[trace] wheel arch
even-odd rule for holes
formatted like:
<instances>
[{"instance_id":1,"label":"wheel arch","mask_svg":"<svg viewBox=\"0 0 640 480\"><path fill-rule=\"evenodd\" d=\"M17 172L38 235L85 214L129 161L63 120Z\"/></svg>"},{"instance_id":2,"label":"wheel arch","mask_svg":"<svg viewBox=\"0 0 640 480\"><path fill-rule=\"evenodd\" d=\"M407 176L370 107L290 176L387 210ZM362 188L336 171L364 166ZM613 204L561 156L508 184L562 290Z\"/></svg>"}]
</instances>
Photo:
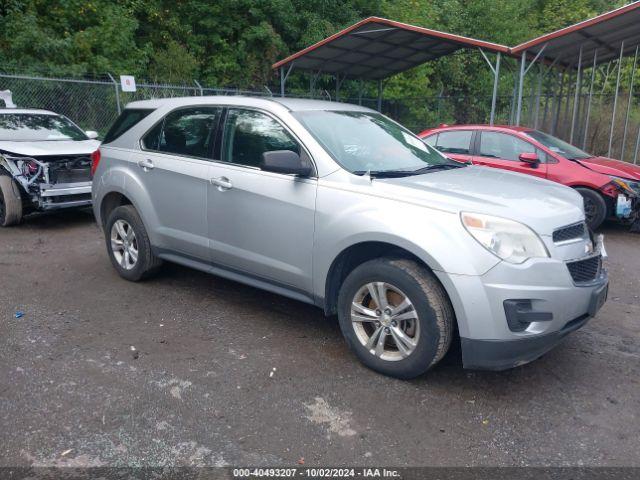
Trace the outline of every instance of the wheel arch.
<instances>
[{"instance_id":1,"label":"wheel arch","mask_svg":"<svg viewBox=\"0 0 640 480\"><path fill-rule=\"evenodd\" d=\"M412 251L404 246L399 246L393 242L379 241L361 241L345 247L332 261L325 279L323 308L326 315L334 315L337 311L337 303L339 290L344 280L353 269L365 262L377 258L386 257L405 258L415 261L431 271L438 267L430 264L417 252ZM443 284L444 291L450 296Z\"/></svg>"},{"instance_id":2,"label":"wheel arch","mask_svg":"<svg viewBox=\"0 0 640 480\"><path fill-rule=\"evenodd\" d=\"M594 186L581 183L580 184L570 185L571 188L575 190L581 189L588 190L601 196L604 201L607 208L606 217L610 217L614 214L615 206L615 198L611 196L604 193L601 188Z\"/></svg>"},{"instance_id":3,"label":"wheel arch","mask_svg":"<svg viewBox=\"0 0 640 480\"><path fill-rule=\"evenodd\" d=\"M110 213L116 208L123 205L131 205L135 206L131 200L124 193L117 191L111 191L104 196L101 201L100 206L100 214L101 224L104 228L104 226Z\"/></svg>"}]
</instances>

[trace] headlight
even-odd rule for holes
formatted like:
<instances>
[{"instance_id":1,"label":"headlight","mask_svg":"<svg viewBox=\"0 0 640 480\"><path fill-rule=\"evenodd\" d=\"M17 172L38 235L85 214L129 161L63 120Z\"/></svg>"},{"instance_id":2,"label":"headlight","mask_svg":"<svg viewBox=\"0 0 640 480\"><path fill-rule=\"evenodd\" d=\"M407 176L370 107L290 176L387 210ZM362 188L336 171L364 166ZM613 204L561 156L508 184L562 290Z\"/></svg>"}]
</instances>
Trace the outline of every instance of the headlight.
<instances>
[{"instance_id":1,"label":"headlight","mask_svg":"<svg viewBox=\"0 0 640 480\"><path fill-rule=\"evenodd\" d=\"M461 221L467 231L483 246L489 251L501 259L511 263L520 264L530 258L538 257L547 258L549 254L544 244L538 235L527 226L515 221L503 218L480 214L461 212Z\"/></svg>"},{"instance_id":2,"label":"headlight","mask_svg":"<svg viewBox=\"0 0 640 480\"><path fill-rule=\"evenodd\" d=\"M636 195L640 195L640 181L637 181L613 176L609 176L614 184L624 191Z\"/></svg>"}]
</instances>

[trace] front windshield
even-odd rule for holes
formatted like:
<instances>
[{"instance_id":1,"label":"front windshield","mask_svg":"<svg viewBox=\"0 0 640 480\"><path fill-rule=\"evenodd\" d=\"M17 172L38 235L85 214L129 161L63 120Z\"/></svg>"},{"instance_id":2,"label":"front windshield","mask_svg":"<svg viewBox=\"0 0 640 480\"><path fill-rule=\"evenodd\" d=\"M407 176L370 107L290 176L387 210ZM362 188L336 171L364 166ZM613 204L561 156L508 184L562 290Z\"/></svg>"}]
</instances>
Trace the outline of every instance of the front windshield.
<instances>
[{"instance_id":1,"label":"front windshield","mask_svg":"<svg viewBox=\"0 0 640 480\"><path fill-rule=\"evenodd\" d=\"M69 120L63 116L31 113L4 113L0 115L0 141L51 141L72 140L79 141L89 139L83 132Z\"/></svg>"},{"instance_id":2,"label":"front windshield","mask_svg":"<svg viewBox=\"0 0 640 480\"><path fill-rule=\"evenodd\" d=\"M590 158L593 156L564 141L540 131L534 130L523 132L528 136L539 142L553 152L563 156L564 157L571 160L576 160Z\"/></svg>"},{"instance_id":3,"label":"front windshield","mask_svg":"<svg viewBox=\"0 0 640 480\"><path fill-rule=\"evenodd\" d=\"M380 114L354 111L300 111L293 114L311 133L343 168L353 173L362 174L367 172L374 173L395 171L410 172L433 166L461 166L461 164L450 160L434 149L428 146L407 130Z\"/></svg>"}]
</instances>

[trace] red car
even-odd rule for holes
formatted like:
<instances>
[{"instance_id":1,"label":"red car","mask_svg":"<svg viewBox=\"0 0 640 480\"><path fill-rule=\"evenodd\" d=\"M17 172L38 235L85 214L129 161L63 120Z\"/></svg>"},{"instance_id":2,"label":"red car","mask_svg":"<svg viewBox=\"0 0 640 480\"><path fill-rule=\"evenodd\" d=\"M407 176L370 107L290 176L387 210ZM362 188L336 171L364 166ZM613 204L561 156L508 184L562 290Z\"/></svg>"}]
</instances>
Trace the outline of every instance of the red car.
<instances>
[{"instance_id":1,"label":"red car","mask_svg":"<svg viewBox=\"0 0 640 480\"><path fill-rule=\"evenodd\" d=\"M510 170L551 180L576 189L584 197L587 222L592 229L597 229L606 218L616 218L632 225L633 230L640 230L640 166L616 160L593 156L557 138L537 130L524 127L478 125L467 125L451 126L443 125L437 128L426 130L417 135L428 144L457 161Z\"/></svg>"}]
</instances>

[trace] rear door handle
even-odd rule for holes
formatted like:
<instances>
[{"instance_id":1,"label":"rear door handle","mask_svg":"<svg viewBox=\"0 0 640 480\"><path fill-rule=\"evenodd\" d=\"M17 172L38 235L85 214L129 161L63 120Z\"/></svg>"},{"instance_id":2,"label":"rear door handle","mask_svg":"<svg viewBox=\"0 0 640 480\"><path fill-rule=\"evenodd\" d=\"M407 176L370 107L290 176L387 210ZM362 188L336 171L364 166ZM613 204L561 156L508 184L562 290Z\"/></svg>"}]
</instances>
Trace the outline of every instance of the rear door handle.
<instances>
[{"instance_id":1,"label":"rear door handle","mask_svg":"<svg viewBox=\"0 0 640 480\"><path fill-rule=\"evenodd\" d=\"M229 179L225 177L221 177L217 178L211 178L210 181L211 184L217 186L220 191L228 190L232 188L234 186L233 185Z\"/></svg>"},{"instance_id":2,"label":"rear door handle","mask_svg":"<svg viewBox=\"0 0 640 480\"><path fill-rule=\"evenodd\" d=\"M144 159L146 160L142 160L138 161L138 166L142 168L146 171L151 170L155 167L154 166L153 162L149 159Z\"/></svg>"}]
</instances>

